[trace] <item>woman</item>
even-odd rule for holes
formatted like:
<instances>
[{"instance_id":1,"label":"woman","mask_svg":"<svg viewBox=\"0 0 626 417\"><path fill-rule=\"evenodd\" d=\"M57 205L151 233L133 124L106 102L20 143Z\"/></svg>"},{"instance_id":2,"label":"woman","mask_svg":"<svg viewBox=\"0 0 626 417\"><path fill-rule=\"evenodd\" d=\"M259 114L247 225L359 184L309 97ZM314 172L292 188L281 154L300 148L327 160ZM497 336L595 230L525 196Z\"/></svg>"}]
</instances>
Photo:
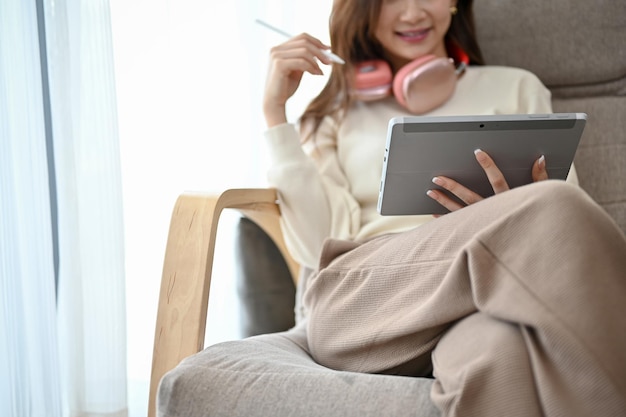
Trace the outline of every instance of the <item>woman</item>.
<instances>
[{"instance_id":1,"label":"woman","mask_svg":"<svg viewBox=\"0 0 626 417\"><path fill-rule=\"evenodd\" d=\"M482 57L474 35L471 0L381 0L377 1L335 0L329 26L334 53L347 60L346 65L334 64L327 86L303 113L300 131L286 120L285 107L304 73L321 74L319 63L331 64L322 42L304 33L272 49L263 107L268 128L266 136L273 162L268 179L279 190L284 232L293 255L304 265L319 270L308 279L305 297L308 343L313 357L325 366L352 371L436 376L432 398L445 415L618 415L626 409L626 365L622 361L626 345L626 327L620 319L626 312L626 239L611 219L579 188L561 181L548 181L543 157L532 165L534 184L508 191L506 180L485 151L475 155L497 194L487 200L449 178L434 179L438 184L467 203L462 206L437 190L428 194L452 212L435 220L432 216L379 216L376 207L387 124L391 117L411 115L414 108L393 95L365 102L357 86L360 63L372 60L386 61L396 77L408 64L429 55L442 58L469 59L470 66L459 78L451 95L423 110L427 115L550 113L550 93L533 74L520 69L482 66Z\"/></svg>"}]
</instances>

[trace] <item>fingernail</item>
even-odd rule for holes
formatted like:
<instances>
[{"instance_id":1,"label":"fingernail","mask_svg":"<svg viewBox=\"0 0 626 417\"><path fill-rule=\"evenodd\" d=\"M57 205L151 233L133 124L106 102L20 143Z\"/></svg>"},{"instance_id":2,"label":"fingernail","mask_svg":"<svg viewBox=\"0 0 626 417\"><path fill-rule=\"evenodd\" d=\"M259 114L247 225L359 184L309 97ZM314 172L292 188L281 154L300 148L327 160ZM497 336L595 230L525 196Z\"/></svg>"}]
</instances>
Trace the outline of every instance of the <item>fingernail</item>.
<instances>
[{"instance_id":1,"label":"fingernail","mask_svg":"<svg viewBox=\"0 0 626 417\"><path fill-rule=\"evenodd\" d=\"M544 168L545 166L545 155L541 155L539 159L538 160L538 165L540 168Z\"/></svg>"},{"instance_id":2,"label":"fingernail","mask_svg":"<svg viewBox=\"0 0 626 417\"><path fill-rule=\"evenodd\" d=\"M426 194L430 197L434 199L435 199L436 195L433 191L429 189L430 190L427 190Z\"/></svg>"},{"instance_id":3,"label":"fingernail","mask_svg":"<svg viewBox=\"0 0 626 417\"><path fill-rule=\"evenodd\" d=\"M445 184L444 180L438 177L433 177L432 180L433 183L437 185L442 186Z\"/></svg>"},{"instance_id":4,"label":"fingernail","mask_svg":"<svg viewBox=\"0 0 626 417\"><path fill-rule=\"evenodd\" d=\"M485 154L482 150L482 149L479 148L474 150L474 155L475 153L476 159L480 162L484 162L486 158Z\"/></svg>"}]
</instances>

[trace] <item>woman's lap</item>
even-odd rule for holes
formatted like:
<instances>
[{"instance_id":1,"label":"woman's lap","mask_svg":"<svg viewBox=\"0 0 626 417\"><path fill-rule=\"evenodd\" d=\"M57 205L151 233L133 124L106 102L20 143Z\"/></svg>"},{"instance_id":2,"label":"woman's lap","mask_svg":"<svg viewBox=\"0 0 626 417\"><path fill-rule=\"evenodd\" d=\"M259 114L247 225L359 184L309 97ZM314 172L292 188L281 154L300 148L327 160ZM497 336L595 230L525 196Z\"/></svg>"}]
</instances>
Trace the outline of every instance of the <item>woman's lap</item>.
<instances>
[{"instance_id":1,"label":"woman's lap","mask_svg":"<svg viewBox=\"0 0 626 417\"><path fill-rule=\"evenodd\" d=\"M415 375L429 374L431 367L430 355L442 336L454 323L479 311L493 319L514 323L522 328L531 329L546 338L538 345L526 346L530 354L546 348L547 362L534 357L534 363L548 369L546 378L559 382L568 374L551 370L553 360L568 356L557 366L580 367L593 374L591 381L612 379L616 392L626 393L625 382L614 380L625 377L623 369L603 370L621 357L626 346L626 326L618 321L607 322L607 317L626 313L626 244L622 233L592 200L576 187L553 181L512 190L448 215L408 232L380 237L360 245L347 242L328 241L320 273L312 278L304 300L310 310L308 335L312 355L321 363L334 368L365 372L388 372ZM571 390L597 395L587 382L575 383ZM551 398L552 386L549 381L543 393ZM624 335L616 338L614 331Z\"/></svg>"}]
</instances>

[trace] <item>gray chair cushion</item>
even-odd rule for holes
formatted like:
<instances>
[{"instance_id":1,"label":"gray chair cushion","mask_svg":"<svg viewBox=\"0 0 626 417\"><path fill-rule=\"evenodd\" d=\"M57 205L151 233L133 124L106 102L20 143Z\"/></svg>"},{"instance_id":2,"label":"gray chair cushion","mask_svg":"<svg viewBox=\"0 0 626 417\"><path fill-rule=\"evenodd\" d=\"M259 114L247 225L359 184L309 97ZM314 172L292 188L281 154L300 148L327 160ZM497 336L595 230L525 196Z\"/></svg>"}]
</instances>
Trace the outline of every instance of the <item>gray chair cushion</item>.
<instances>
[{"instance_id":1,"label":"gray chair cushion","mask_svg":"<svg viewBox=\"0 0 626 417\"><path fill-rule=\"evenodd\" d=\"M552 90L555 97L569 97L585 95L626 95L626 49L623 44L626 37L626 2L619 0L576 1L568 0L534 0L530 1L476 0L474 9L477 29L477 35L487 63L525 68L536 74Z\"/></svg>"},{"instance_id":2,"label":"gray chair cushion","mask_svg":"<svg viewBox=\"0 0 626 417\"><path fill-rule=\"evenodd\" d=\"M306 417L310 416L375 417L385 416L404 417L433 417L441 415L431 402L429 395L432 379L331 371L315 363L307 353L303 325L287 332L253 337L244 341L226 342L209 347L200 353L186 359L176 368L165 376L159 387L158 400L159 415L195 417L252 417L283 416Z\"/></svg>"},{"instance_id":3,"label":"gray chair cushion","mask_svg":"<svg viewBox=\"0 0 626 417\"><path fill-rule=\"evenodd\" d=\"M235 238L235 257L237 262L236 275L237 291L241 314L240 330L243 337L283 331L292 328L295 324L294 313L296 289L289 270L279 250L269 236L255 223L244 217L238 222Z\"/></svg>"},{"instance_id":4,"label":"gray chair cushion","mask_svg":"<svg viewBox=\"0 0 626 417\"><path fill-rule=\"evenodd\" d=\"M554 111L580 111L588 113L588 120L575 160L580 186L587 191L594 200L598 202L626 233L626 116L626 97L592 97L586 98L557 99L553 101Z\"/></svg>"}]
</instances>

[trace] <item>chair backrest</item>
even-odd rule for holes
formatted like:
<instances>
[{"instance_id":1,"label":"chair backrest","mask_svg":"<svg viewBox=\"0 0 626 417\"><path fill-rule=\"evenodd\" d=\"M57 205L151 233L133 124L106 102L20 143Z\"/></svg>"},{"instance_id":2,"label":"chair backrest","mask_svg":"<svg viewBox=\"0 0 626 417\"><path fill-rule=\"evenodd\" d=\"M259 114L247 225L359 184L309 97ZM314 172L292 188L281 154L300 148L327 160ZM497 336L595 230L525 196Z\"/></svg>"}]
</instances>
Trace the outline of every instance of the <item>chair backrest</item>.
<instances>
[{"instance_id":1,"label":"chair backrest","mask_svg":"<svg viewBox=\"0 0 626 417\"><path fill-rule=\"evenodd\" d=\"M525 68L536 74L552 92L554 112L584 112L588 114L588 121L575 161L581 186L607 211L626 233L626 46L626 0L475 0L475 16L477 27L477 35L487 63L491 65L505 65Z\"/></svg>"}]
</instances>

